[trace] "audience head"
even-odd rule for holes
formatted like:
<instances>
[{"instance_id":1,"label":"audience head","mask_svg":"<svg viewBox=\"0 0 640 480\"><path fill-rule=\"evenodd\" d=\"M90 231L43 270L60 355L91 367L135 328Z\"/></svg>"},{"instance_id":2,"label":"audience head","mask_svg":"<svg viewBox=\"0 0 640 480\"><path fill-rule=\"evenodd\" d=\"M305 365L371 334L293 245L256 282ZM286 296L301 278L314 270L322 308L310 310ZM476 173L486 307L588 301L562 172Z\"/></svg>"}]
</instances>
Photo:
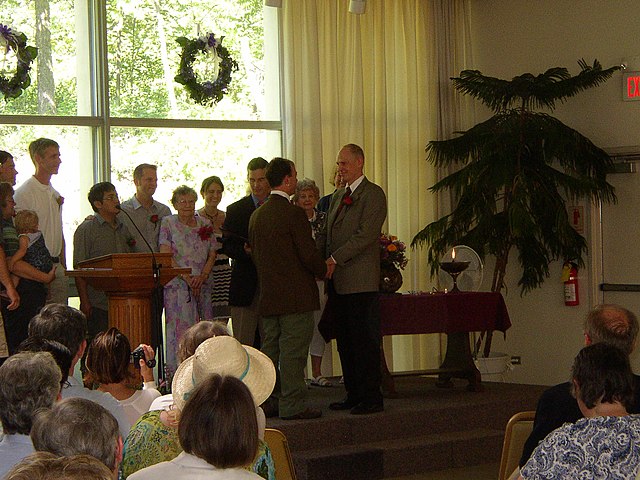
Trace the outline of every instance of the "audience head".
<instances>
[{"instance_id":1,"label":"audience head","mask_svg":"<svg viewBox=\"0 0 640 480\"><path fill-rule=\"evenodd\" d=\"M261 169L266 169L266 168L268 164L267 160L262 157L255 157L250 160L247 166L247 170L249 174L249 172Z\"/></svg>"},{"instance_id":2,"label":"audience head","mask_svg":"<svg viewBox=\"0 0 640 480\"><path fill-rule=\"evenodd\" d=\"M16 183L17 170L16 170L13 156L8 152L0 150L0 182L7 182L11 185L15 185Z\"/></svg>"},{"instance_id":3,"label":"audience head","mask_svg":"<svg viewBox=\"0 0 640 480\"><path fill-rule=\"evenodd\" d=\"M634 399L633 394L634 383L628 355L617 347L601 342L584 347L575 358L572 370L572 384L574 388L574 394L580 403L581 402L589 409L595 408L596 404L619 402L628 410L633 406Z\"/></svg>"},{"instance_id":4,"label":"audience head","mask_svg":"<svg viewBox=\"0 0 640 480\"><path fill-rule=\"evenodd\" d=\"M36 452L26 457L12 468L7 474L4 480L113 480L114 474L102 463L97 459L89 455L75 455L67 457L60 457L48 452Z\"/></svg>"},{"instance_id":5,"label":"audience head","mask_svg":"<svg viewBox=\"0 0 640 480\"><path fill-rule=\"evenodd\" d=\"M157 166L152 164L142 163L135 167L133 174L134 185L136 186L136 196L152 197L157 188Z\"/></svg>"},{"instance_id":6,"label":"audience head","mask_svg":"<svg viewBox=\"0 0 640 480\"><path fill-rule=\"evenodd\" d=\"M178 345L177 356L177 360L179 364L194 354L198 346L207 339L218 336L229 336L230 333L226 324L221 321L200 321L188 328L182 336Z\"/></svg>"},{"instance_id":7,"label":"audience head","mask_svg":"<svg viewBox=\"0 0 640 480\"><path fill-rule=\"evenodd\" d=\"M19 344L18 351L21 352L49 352L53 357L61 372L61 377L60 386L63 387L67 381L73 360L73 355L67 347L58 341L48 339L35 335L29 337Z\"/></svg>"},{"instance_id":8,"label":"audience head","mask_svg":"<svg viewBox=\"0 0 640 480\"><path fill-rule=\"evenodd\" d=\"M32 318L29 324L29 336L40 336L46 339L58 341L70 350L71 354L78 358L84 353L85 340L87 333L87 320L84 314L80 311L65 304L46 304L37 315Z\"/></svg>"},{"instance_id":9,"label":"audience head","mask_svg":"<svg viewBox=\"0 0 640 480\"><path fill-rule=\"evenodd\" d=\"M297 174L294 163L290 160L279 157L274 157L269 163L265 173L268 183L272 189L277 188L286 192L287 193L294 194L297 183Z\"/></svg>"},{"instance_id":10,"label":"audience head","mask_svg":"<svg viewBox=\"0 0 640 480\"><path fill-rule=\"evenodd\" d=\"M218 176L211 176L203 180L200 191L200 193L206 205L212 205L217 206L221 200L224 190L224 186L221 180Z\"/></svg>"},{"instance_id":11,"label":"audience head","mask_svg":"<svg viewBox=\"0 0 640 480\"><path fill-rule=\"evenodd\" d=\"M345 186L345 184L339 171L338 166L337 164L334 164L332 171L332 176L330 180L330 184L334 186L337 190L337 188L341 188Z\"/></svg>"},{"instance_id":12,"label":"audience head","mask_svg":"<svg viewBox=\"0 0 640 480\"><path fill-rule=\"evenodd\" d=\"M192 394L182 410L178 431L180 443L184 451L195 456L220 469L243 467L250 464L254 461L258 446L257 421L253 397L245 384L234 376L222 376L213 374L204 379Z\"/></svg>"},{"instance_id":13,"label":"audience head","mask_svg":"<svg viewBox=\"0 0 640 480\"><path fill-rule=\"evenodd\" d=\"M261 405L270 395L275 384L276 374L272 361L264 354L255 348L240 344L236 339L230 336L217 336L203 341L196 349L195 353L180 364L174 375L172 383L173 400L177 410L182 411L186 401L193 393L193 389L212 374L227 375L234 376L246 384L253 396L256 406Z\"/></svg>"},{"instance_id":14,"label":"audience head","mask_svg":"<svg viewBox=\"0 0 640 480\"><path fill-rule=\"evenodd\" d=\"M306 210L308 205L312 209L315 207L320 197L320 191L314 180L305 178L297 182L294 196L292 198L292 202L298 206Z\"/></svg>"},{"instance_id":15,"label":"audience head","mask_svg":"<svg viewBox=\"0 0 640 480\"><path fill-rule=\"evenodd\" d=\"M345 184L351 184L363 174L365 156L362 148L354 144L346 144L339 152L337 160L338 170Z\"/></svg>"},{"instance_id":16,"label":"audience head","mask_svg":"<svg viewBox=\"0 0 640 480\"><path fill-rule=\"evenodd\" d=\"M251 193L260 200L266 199L270 192L270 187L265 175L265 171L269 163L263 157L256 157L249 162L247 167L248 179Z\"/></svg>"},{"instance_id":17,"label":"audience head","mask_svg":"<svg viewBox=\"0 0 640 480\"><path fill-rule=\"evenodd\" d=\"M31 432L33 414L39 409L51 407L60 394L60 386L61 374L58 366L50 353L46 352L20 352L9 357L0 368L0 419L5 434L22 434L27 435Z\"/></svg>"},{"instance_id":18,"label":"audience head","mask_svg":"<svg viewBox=\"0 0 640 480\"><path fill-rule=\"evenodd\" d=\"M38 216L36 212L32 210L22 210L17 212L14 218L14 223L17 233L33 233L38 230L39 222Z\"/></svg>"},{"instance_id":19,"label":"audience head","mask_svg":"<svg viewBox=\"0 0 640 480\"><path fill-rule=\"evenodd\" d=\"M14 190L11 184L4 182L0 182L0 207L4 209L8 206L9 200L13 198Z\"/></svg>"},{"instance_id":20,"label":"audience head","mask_svg":"<svg viewBox=\"0 0 640 480\"><path fill-rule=\"evenodd\" d=\"M74 397L65 399L57 403L51 408L38 411L34 417L30 435L35 449L39 451L45 451L61 456L84 454L90 455L98 459L112 471L116 470L121 460L122 450L122 441L120 436L118 423L112 414L99 404L83 398Z\"/></svg>"},{"instance_id":21,"label":"audience head","mask_svg":"<svg viewBox=\"0 0 640 480\"><path fill-rule=\"evenodd\" d=\"M133 378L131 370L131 349L129 339L115 327L111 327L105 332L98 333L94 338L87 350L86 362L87 376L86 380L90 383L106 384L117 383Z\"/></svg>"},{"instance_id":22,"label":"audience head","mask_svg":"<svg viewBox=\"0 0 640 480\"><path fill-rule=\"evenodd\" d=\"M591 310L587 316L584 327L585 341L587 345L600 342L604 342L615 346L619 348L629 356L634 350L639 329L637 317L632 312L620 306L611 304L604 304L597 306Z\"/></svg>"},{"instance_id":23,"label":"audience head","mask_svg":"<svg viewBox=\"0 0 640 480\"><path fill-rule=\"evenodd\" d=\"M193 200L193 203L192 205L195 210L195 203L197 200L197 194L194 189L185 185L183 185L178 187L173 191L171 199L171 203L176 210L178 210L180 206L180 202Z\"/></svg>"},{"instance_id":24,"label":"audience head","mask_svg":"<svg viewBox=\"0 0 640 480\"><path fill-rule=\"evenodd\" d=\"M99 182L91 187L88 194L88 199L94 212L98 212L105 207L105 201L111 201L118 205L119 203L115 186L109 182Z\"/></svg>"},{"instance_id":25,"label":"audience head","mask_svg":"<svg viewBox=\"0 0 640 480\"><path fill-rule=\"evenodd\" d=\"M48 149L52 147L59 149L59 144L55 141L51 139L45 138L38 138L30 143L29 148L29 152L33 163L37 165L37 158L45 156Z\"/></svg>"}]
</instances>

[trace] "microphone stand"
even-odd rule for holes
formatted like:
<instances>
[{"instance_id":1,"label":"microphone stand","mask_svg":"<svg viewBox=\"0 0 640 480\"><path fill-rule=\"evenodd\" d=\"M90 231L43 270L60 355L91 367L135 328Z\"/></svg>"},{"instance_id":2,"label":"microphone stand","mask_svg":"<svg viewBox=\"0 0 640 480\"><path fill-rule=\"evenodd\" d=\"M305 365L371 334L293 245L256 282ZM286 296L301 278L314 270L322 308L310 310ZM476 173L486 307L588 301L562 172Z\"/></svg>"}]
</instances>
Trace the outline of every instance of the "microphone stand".
<instances>
[{"instance_id":1,"label":"microphone stand","mask_svg":"<svg viewBox=\"0 0 640 480\"><path fill-rule=\"evenodd\" d=\"M157 351L158 385L160 385L165 378L165 366L163 350L163 338L161 314L163 306L161 300L162 287L160 283L160 267L157 263L154 250L128 212L117 204L116 209L125 214L137 232L143 240L151 254L152 260L153 289L152 294L152 336L155 336L155 340L157 344Z\"/></svg>"}]
</instances>

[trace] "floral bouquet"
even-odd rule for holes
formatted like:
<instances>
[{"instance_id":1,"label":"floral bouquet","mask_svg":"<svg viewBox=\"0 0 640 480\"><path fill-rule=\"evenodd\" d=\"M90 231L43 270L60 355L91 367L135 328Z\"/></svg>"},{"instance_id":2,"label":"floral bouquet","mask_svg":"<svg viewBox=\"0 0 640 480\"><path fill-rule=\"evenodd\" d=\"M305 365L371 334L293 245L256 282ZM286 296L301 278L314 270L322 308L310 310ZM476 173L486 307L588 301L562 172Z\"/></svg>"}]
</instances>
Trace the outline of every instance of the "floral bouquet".
<instances>
[{"instance_id":1,"label":"floral bouquet","mask_svg":"<svg viewBox=\"0 0 640 480\"><path fill-rule=\"evenodd\" d=\"M405 243L398 240L396 236L392 236L382 233L379 238L380 255L381 267L395 267L399 269L404 269L408 262L408 260L405 255L406 247Z\"/></svg>"}]
</instances>

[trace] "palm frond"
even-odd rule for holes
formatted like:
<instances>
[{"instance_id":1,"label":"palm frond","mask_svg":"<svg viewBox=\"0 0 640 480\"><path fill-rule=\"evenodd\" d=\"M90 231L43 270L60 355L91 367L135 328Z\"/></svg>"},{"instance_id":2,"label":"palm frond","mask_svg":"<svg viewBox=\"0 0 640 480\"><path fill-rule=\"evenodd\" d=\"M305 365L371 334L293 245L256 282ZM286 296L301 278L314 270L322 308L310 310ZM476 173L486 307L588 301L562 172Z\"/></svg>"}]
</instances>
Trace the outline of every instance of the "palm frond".
<instances>
[{"instance_id":1,"label":"palm frond","mask_svg":"<svg viewBox=\"0 0 640 480\"><path fill-rule=\"evenodd\" d=\"M571 76L565 67L555 67L537 75L527 73L514 77L509 81L483 75L479 70L465 70L461 72L459 77L452 78L453 84L458 91L473 96L481 101L495 112L511 108L545 108L554 109L557 101L563 101L585 90L599 85L610 78L615 71L619 70L621 66L614 66L604 70L598 61L594 60L593 65L589 65L582 58L578 63L581 69L579 74Z\"/></svg>"}]
</instances>

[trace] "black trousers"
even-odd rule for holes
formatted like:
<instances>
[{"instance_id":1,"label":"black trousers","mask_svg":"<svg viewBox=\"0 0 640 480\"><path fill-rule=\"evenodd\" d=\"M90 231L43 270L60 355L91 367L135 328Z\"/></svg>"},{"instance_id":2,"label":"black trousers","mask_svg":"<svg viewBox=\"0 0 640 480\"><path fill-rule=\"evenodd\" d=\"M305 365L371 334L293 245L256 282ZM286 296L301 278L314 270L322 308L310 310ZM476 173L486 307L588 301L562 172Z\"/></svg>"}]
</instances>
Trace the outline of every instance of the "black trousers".
<instances>
[{"instance_id":1,"label":"black trousers","mask_svg":"<svg viewBox=\"0 0 640 480\"><path fill-rule=\"evenodd\" d=\"M368 404L375 404L382 403L380 358L380 347L381 343L380 326L379 301L378 292L366 292L340 295L336 292L332 280L328 284L328 293L333 306L334 322L338 351L341 361L347 398L352 403L364 402Z\"/></svg>"},{"instance_id":2,"label":"black trousers","mask_svg":"<svg viewBox=\"0 0 640 480\"><path fill-rule=\"evenodd\" d=\"M4 323L7 342L10 356L16 352L18 347L21 342L27 338L28 334L28 326L31 319L40 312L45 303L47 291L43 283L25 279L21 279L16 289L20 297L20 306L15 310L7 310L8 301L3 298L1 306Z\"/></svg>"}]
</instances>

